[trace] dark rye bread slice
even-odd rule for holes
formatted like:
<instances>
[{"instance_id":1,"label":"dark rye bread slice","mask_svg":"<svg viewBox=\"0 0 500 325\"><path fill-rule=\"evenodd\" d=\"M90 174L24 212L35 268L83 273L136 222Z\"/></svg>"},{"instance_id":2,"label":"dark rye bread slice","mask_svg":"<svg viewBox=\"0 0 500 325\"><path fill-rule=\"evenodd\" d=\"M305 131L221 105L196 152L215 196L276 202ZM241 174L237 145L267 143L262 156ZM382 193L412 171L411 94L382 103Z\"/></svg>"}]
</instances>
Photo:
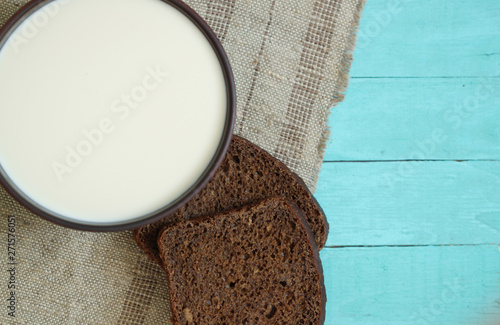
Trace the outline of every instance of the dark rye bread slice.
<instances>
[{"instance_id":1,"label":"dark rye bread slice","mask_svg":"<svg viewBox=\"0 0 500 325\"><path fill-rule=\"evenodd\" d=\"M270 198L259 203L211 217L202 217L166 226L158 239L161 259L168 278L172 319L173 324L217 324L323 324L324 320L326 298L321 265L317 246L301 210L292 203L282 198Z\"/></svg>"},{"instance_id":2,"label":"dark rye bread slice","mask_svg":"<svg viewBox=\"0 0 500 325\"><path fill-rule=\"evenodd\" d=\"M324 213L319 205L299 176L290 171L285 165L257 146L242 138L234 135L232 139L225 158L214 176L202 190L175 213L157 222L134 230L134 238L138 245L152 258L161 265L158 251L157 240L160 230L170 223L201 216L212 215L228 210L233 209L274 196L284 196L293 202L305 213L306 219L313 233L317 244L320 249L325 245L328 227Z\"/></svg>"}]
</instances>

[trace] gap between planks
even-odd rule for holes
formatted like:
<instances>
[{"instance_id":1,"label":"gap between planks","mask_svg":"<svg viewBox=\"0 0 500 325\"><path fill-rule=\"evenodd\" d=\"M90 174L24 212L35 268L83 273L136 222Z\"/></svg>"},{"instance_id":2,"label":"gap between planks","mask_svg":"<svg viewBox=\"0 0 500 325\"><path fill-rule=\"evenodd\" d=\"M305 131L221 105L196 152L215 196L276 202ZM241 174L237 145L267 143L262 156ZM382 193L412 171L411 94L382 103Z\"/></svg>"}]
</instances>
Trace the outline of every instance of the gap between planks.
<instances>
[{"instance_id":1,"label":"gap between planks","mask_svg":"<svg viewBox=\"0 0 500 325\"><path fill-rule=\"evenodd\" d=\"M500 78L500 76L489 76L485 75L487 76L351 76L350 79L495 79Z\"/></svg>"},{"instance_id":2,"label":"gap between planks","mask_svg":"<svg viewBox=\"0 0 500 325\"><path fill-rule=\"evenodd\" d=\"M443 244L413 245L356 245L334 246L324 246L324 248L333 249L356 248L402 248L425 247L453 247L482 246L493 246L498 245L500 250L500 245L493 243L484 243L480 244Z\"/></svg>"},{"instance_id":3,"label":"gap between planks","mask_svg":"<svg viewBox=\"0 0 500 325\"><path fill-rule=\"evenodd\" d=\"M406 162L460 162L458 163L465 162L500 162L500 159L462 159L458 160L448 159L407 159L405 160L325 160L324 163L383 163Z\"/></svg>"}]
</instances>

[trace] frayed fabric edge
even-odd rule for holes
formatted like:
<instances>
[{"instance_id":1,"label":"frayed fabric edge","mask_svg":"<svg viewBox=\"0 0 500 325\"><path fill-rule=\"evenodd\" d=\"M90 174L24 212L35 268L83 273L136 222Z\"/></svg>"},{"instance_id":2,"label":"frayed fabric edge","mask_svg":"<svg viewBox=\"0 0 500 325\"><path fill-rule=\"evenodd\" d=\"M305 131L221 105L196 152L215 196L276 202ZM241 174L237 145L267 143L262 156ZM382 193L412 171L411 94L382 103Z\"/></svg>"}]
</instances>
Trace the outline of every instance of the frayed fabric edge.
<instances>
[{"instance_id":1,"label":"frayed fabric edge","mask_svg":"<svg viewBox=\"0 0 500 325\"><path fill-rule=\"evenodd\" d=\"M342 56L341 63L341 69L335 85L335 89L332 95L332 100L323 121L324 128L318 146L319 157L315 171L316 179L313 180L314 188L310 189L313 193L316 191L319 174L323 164L323 160L326 152L327 144L330 138L332 131L328 124L332 109L344 100L346 91L349 83L349 75L351 66L353 59L353 55L356 45L360 22L363 9L366 3L366 0L360 0L357 6L358 9L355 11L350 30L347 42L347 46L346 50Z\"/></svg>"}]
</instances>

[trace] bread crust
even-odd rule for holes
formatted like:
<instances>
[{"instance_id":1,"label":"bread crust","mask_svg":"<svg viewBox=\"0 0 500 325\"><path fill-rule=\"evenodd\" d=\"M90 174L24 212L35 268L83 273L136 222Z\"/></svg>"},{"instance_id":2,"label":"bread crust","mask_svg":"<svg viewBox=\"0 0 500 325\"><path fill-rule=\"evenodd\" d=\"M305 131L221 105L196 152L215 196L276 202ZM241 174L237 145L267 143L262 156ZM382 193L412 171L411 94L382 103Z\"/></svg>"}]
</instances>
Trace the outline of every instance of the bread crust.
<instances>
[{"instance_id":1,"label":"bread crust","mask_svg":"<svg viewBox=\"0 0 500 325\"><path fill-rule=\"evenodd\" d=\"M321 299L322 303L321 307L320 318L318 324L324 324L325 320L326 312L326 303L327 299L326 294L326 290L324 282L324 272L319 254L319 249L317 245L313 234L305 218L303 211L296 205L292 202L288 200L288 203L292 208L295 212L301 221L300 224L307 234L309 239L309 244L313 253L317 269L320 276L320 283Z\"/></svg>"}]
</instances>

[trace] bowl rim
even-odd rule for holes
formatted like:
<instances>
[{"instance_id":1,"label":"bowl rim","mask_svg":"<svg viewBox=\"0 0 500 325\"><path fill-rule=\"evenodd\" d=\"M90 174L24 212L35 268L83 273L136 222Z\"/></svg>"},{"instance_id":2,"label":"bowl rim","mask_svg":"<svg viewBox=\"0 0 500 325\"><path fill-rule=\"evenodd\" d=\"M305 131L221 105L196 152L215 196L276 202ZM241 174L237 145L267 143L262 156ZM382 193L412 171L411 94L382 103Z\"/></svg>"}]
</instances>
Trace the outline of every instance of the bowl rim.
<instances>
[{"instance_id":1,"label":"bowl rim","mask_svg":"<svg viewBox=\"0 0 500 325\"><path fill-rule=\"evenodd\" d=\"M162 208L151 213L137 218L111 223L86 223L82 221L69 219L52 212L32 200L25 194L11 181L4 175L7 175L0 163L0 185L18 202L24 207L39 217L59 225L77 230L97 232L112 232L130 230L151 224L173 213L203 189L215 173L224 159L232 137L236 114L236 88L233 74L228 57L221 43L215 33L204 20L190 7L180 0L158 0L170 5L186 16L204 35L211 45L218 58L224 76L226 87L226 114L222 136L214 156L198 180L179 197ZM56 0L32 0L17 11L0 29L0 52L13 31L26 19L32 14L44 6Z\"/></svg>"}]
</instances>

